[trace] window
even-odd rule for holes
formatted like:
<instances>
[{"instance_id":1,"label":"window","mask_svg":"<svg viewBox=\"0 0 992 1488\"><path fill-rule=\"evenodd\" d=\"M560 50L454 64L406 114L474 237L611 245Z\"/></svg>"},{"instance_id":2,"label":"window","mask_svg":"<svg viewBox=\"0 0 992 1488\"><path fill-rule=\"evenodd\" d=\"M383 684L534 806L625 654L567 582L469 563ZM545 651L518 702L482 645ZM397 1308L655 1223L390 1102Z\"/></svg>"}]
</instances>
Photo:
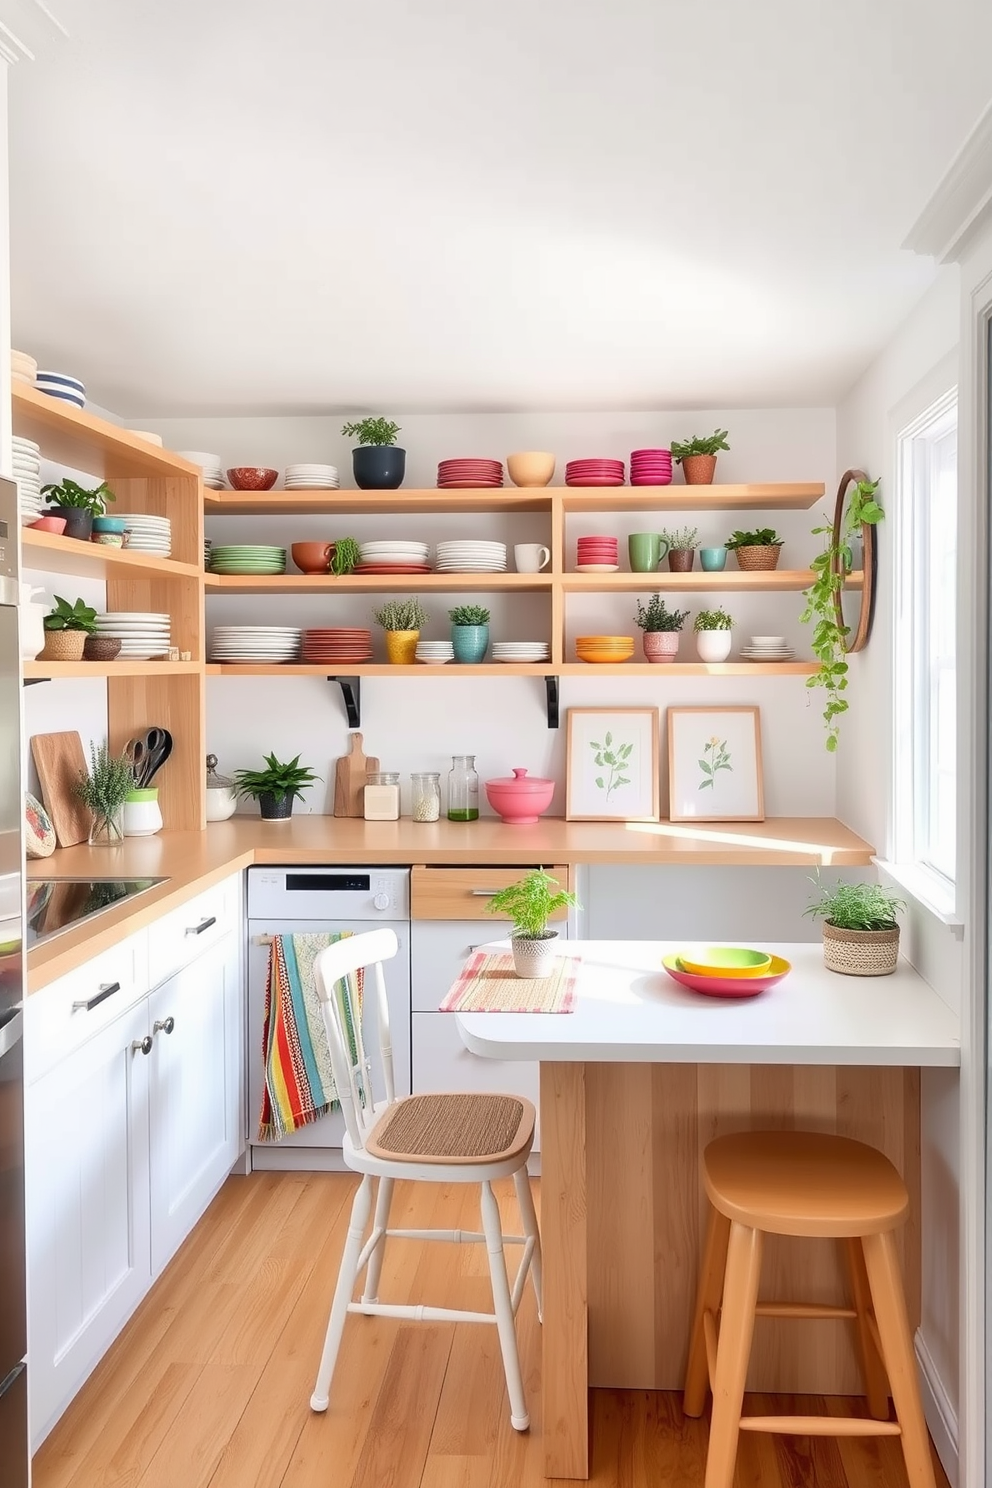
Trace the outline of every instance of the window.
<instances>
[{"instance_id":1,"label":"window","mask_svg":"<svg viewBox=\"0 0 992 1488\"><path fill-rule=\"evenodd\" d=\"M956 697L955 642L956 619L957 397L952 391L903 432L899 441L899 486L897 506L897 585L895 639L896 797L894 854L897 863L919 871L928 884L935 902L945 908L953 908L956 843Z\"/></svg>"}]
</instances>

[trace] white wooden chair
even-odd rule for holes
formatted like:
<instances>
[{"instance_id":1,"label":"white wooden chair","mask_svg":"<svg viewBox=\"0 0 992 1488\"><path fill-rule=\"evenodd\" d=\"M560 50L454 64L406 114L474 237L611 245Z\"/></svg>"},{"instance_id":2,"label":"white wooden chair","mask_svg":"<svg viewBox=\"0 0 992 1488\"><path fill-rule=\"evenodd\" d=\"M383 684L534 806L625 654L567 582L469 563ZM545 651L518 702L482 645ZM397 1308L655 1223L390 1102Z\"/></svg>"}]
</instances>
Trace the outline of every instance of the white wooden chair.
<instances>
[{"instance_id":1,"label":"white wooden chair","mask_svg":"<svg viewBox=\"0 0 992 1488\"><path fill-rule=\"evenodd\" d=\"M514 1429L527 1430L529 1422L518 1357L514 1320L529 1271L541 1312L541 1257L539 1231L526 1164L533 1142L536 1111L530 1101L516 1096L476 1094L434 1094L396 1098L382 963L395 955L399 944L392 930L381 929L339 940L318 954L313 973L328 1036L333 1073L346 1126L342 1153L347 1167L363 1175L353 1205L311 1407L320 1413L326 1409L347 1313L351 1312L415 1320L495 1323L498 1332ZM378 1289L386 1241L388 1237L487 1244L494 1308L492 1313L378 1301ZM482 1232L388 1229L388 1219L395 1179L481 1184ZM363 1012L374 1006L386 1099L373 1104L371 1061L366 1055L361 1016L339 989L342 980L362 968L365 975ZM512 1175L525 1235L503 1235L492 1181ZM511 1291L502 1247L507 1243L523 1245L523 1254ZM372 1208L373 1179L378 1179L372 1232L362 1244ZM361 1301L352 1300L357 1278L368 1267Z\"/></svg>"}]
</instances>

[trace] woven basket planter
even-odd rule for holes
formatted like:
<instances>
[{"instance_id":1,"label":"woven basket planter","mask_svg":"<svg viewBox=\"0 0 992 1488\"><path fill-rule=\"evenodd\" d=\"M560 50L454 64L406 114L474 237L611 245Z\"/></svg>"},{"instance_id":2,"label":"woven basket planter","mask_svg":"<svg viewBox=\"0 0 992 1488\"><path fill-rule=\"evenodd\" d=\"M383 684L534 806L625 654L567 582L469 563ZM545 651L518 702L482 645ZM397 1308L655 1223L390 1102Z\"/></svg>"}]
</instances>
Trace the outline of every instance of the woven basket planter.
<instances>
[{"instance_id":1,"label":"woven basket planter","mask_svg":"<svg viewBox=\"0 0 992 1488\"><path fill-rule=\"evenodd\" d=\"M122 648L122 642L120 638L100 635L90 635L86 637L83 654L84 659L94 661L112 661L118 656Z\"/></svg>"},{"instance_id":2,"label":"woven basket planter","mask_svg":"<svg viewBox=\"0 0 992 1488\"><path fill-rule=\"evenodd\" d=\"M865 931L841 929L824 920L822 928L825 967L833 971L852 976L880 976L894 973L897 967L900 935L899 927L875 931Z\"/></svg>"},{"instance_id":3,"label":"woven basket planter","mask_svg":"<svg viewBox=\"0 0 992 1488\"><path fill-rule=\"evenodd\" d=\"M552 974L558 949L558 932L550 932L546 937L538 939L529 939L521 937L511 937L511 946L515 970L518 977L529 979L546 977Z\"/></svg>"},{"instance_id":4,"label":"woven basket planter","mask_svg":"<svg viewBox=\"0 0 992 1488\"><path fill-rule=\"evenodd\" d=\"M781 545L739 546L735 551L739 569L747 571L770 571L777 568L781 552Z\"/></svg>"},{"instance_id":5,"label":"woven basket planter","mask_svg":"<svg viewBox=\"0 0 992 1488\"><path fill-rule=\"evenodd\" d=\"M45 646L40 659L55 661L80 661L83 657L84 648L87 637L86 632L79 630L65 630L57 631L47 630L45 634Z\"/></svg>"}]
</instances>

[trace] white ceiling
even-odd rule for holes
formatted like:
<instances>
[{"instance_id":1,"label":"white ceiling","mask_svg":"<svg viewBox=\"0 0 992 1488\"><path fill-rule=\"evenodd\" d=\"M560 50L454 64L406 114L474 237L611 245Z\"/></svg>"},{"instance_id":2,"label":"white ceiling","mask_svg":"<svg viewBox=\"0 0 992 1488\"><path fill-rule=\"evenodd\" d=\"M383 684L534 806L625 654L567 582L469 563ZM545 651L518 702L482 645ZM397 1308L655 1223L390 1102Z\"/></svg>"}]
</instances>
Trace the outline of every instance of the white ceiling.
<instances>
[{"instance_id":1,"label":"white ceiling","mask_svg":"<svg viewBox=\"0 0 992 1488\"><path fill-rule=\"evenodd\" d=\"M91 398L128 416L195 413L555 408L560 410L832 403L845 392L930 280L933 269L898 246L992 95L992 5L983 0L479 0L169 0L167 6L88 0L70 18L71 37L12 70L10 116L13 343L85 378Z\"/></svg>"}]
</instances>

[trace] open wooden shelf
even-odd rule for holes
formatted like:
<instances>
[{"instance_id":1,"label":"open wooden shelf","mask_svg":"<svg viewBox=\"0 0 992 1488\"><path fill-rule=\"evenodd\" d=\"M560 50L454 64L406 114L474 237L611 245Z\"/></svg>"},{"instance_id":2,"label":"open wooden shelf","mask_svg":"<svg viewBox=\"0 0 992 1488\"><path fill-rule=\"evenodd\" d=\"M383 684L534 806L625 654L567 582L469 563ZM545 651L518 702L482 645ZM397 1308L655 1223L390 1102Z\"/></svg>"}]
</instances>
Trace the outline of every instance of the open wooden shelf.
<instances>
[{"instance_id":1,"label":"open wooden shelf","mask_svg":"<svg viewBox=\"0 0 992 1488\"><path fill-rule=\"evenodd\" d=\"M201 469L183 459L60 399L51 397L32 386L15 380L11 386L13 433L38 442L43 458L108 479L115 477L156 477L180 475L201 479Z\"/></svg>"},{"instance_id":2,"label":"open wooden shelf","mask_svg":"<svg viewBox=\"0 0 992 1488\"><path fill-rule=\"evenodd\" d=\"M117 679L152 677L159 680L171 677L197 675L201 670L201 663L194 661L181 662L117 660L103 662L82 660L78 662L53 662L37 660L23 662L23 674L26 679L102 678Z\"/></svg>"},{"instance_id":3,"label":"open wooden shelf","mask_svg":"<svg viewBox=\"0 0 992 1488\"><path fill-rule=\"evenodd\" d=\"M538 592L551 590L552 579L548 571L536 574L510 572L490 573L440 573L393 575L349 575L339 577L327 574L308 575L296 574L252 576L206 574L205 585L207 594L271 594L398 593L409 594L462 592L489 593L508 590L515 592Z\"/></svg>"},{"instance_id":4,"label":"open wooden shelf","mask_svg":"<svg viewBox=\"0 0 992 1488\"><path fill-rule=\"evenodd\" d=\"M648 573L585 573L569 572L556 577L564 591L574 593L584 592L599 593L640 591L711 592L789 592L804 591L813 583L814 575L811 570L746 571L735 569L712 572L695 570L685 573L674 573L659 569ZM858 571L847 575L847 585L853 588L862 588L864 575Z\"/></svg>"},{"instance_id":5,"label":"open wooden shelf","mask_svg":"<svg viewBox=\"0 0 992 1488\"><path fill-rule=\"evenodd\" d=\"M22 550L24 566L61 574L100 579L131 578L153 579L178 578L199 578L201 571L198 566L128 549L117 549L70 538L25 526L22 530Z\"/></svg>"},{"instance_id":6,"label":"open wooden shelf","mask_svg":"<svg viewBox=\"0 0 992 1488\"><path fill-rule=\"evenodd\" d=\"M807 510L825 497L825 486L821 483L716 484L707 486L674 484L668 486L606 487L599 488L575 487L556 488L555 494L566 512L707 511Z\"/></svg>"},{"instance_id":7,"label":"open wooden shelf","mask_svg":"<svg viewBox=\"0 0 992 1488\"><path fill-rule=\"evenodd\" d=\"M341 663L306 664L302 663L207 663L207 675L238 676L310 676L323 677L342 675L365 677L444 676L454 677L545 676L633 675L644 676L771 676L775 675L806 676L814 674L818 668L815 662L798 661L778 663L728 662L715 664L698 662L663 664L632 662L613 665L547 661L533 664L416 664L409 666L374 663L357 664Z\"/></svg>"}]
</instances>

